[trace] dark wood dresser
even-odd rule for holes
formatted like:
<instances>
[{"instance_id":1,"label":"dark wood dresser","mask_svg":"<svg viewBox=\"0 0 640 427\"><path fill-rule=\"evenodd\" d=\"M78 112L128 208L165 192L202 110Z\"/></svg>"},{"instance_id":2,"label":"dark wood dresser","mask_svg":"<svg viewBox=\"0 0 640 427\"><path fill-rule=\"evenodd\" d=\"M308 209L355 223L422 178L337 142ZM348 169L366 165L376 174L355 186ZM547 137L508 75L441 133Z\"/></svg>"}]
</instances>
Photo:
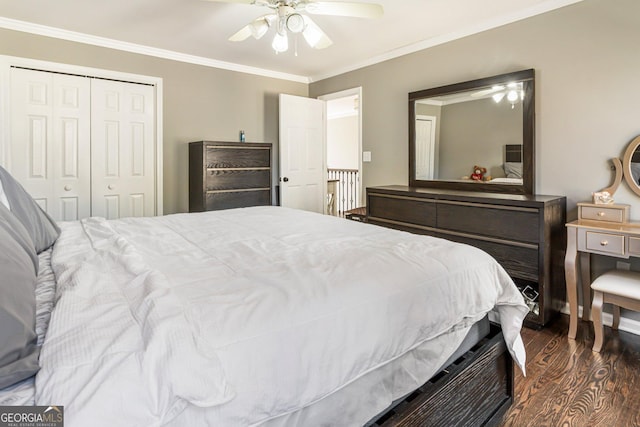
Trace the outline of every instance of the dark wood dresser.
<instances>
[{"instance_id":1,"label":"dark wood dresser","mask_svg":"<svg viewBox=\"0 0 640 427\"><path fill-rule=\"evenodd\" d=\"M564 305L565 287L563 263L566 241L564 226L566 222L566 198L558 196L528 195L518 195L457 191L397 186L367 188L367 218L370 223L420 234L430 235L476 246L491 254L507 271L521 290L529 286L528 293L536 299L538 314L531 310L525 321L525 325L539 329L551 320Z\"/></svg>"},{"instance_id":2,"label":"dark wood dresser","mask_svg":"<svg viewBox=\"0 0 640 427\"><path fill-rule=\"evenodd\" d=\"M253 143L200 141L189 143L189 212L195 212L264 205L271 205L272 194L271 183L271 153L272 147L270 143Z\"/></svg>"}]
</instances>

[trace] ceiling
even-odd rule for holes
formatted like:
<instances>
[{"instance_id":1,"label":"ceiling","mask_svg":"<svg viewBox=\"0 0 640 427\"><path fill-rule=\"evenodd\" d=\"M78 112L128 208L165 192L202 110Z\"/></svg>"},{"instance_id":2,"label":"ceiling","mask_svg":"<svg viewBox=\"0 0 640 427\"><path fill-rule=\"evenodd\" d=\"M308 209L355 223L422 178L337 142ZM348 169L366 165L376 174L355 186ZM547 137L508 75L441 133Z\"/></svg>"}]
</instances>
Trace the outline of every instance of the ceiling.
<instances>
[{"instance_id":1,"label":"ceiling","mask_svg":"<svg viewBox=\"0 0 640 427\"><path fill-rule=\"evenodd\" d=\"M226 40L250 21L269 12L267 8L252 5L211 2L200 0L0 0L0 27L23 31L217 67L306 82L315 81L532 16L581 1L573 0L350 0L365 3L378 3L384 7L384 16L379 19L370 19L314 15L313 19L335 43L324 50L311 49L300 36L295 56L293 40L287 53L276 54L271 47L273 28L260 41L250 38L242 42L233 42Z\"/></svg>"}]
</instances>

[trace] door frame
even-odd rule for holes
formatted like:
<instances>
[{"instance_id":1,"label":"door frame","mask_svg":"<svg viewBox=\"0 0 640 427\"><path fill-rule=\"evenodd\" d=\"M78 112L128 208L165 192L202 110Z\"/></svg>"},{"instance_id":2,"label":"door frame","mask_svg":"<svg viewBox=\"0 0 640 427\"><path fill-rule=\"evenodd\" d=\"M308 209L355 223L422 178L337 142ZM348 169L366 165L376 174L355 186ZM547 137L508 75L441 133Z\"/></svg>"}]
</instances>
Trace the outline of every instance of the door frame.
<instances>
[{"instance_id":1,"label":"door frame","mask_svg":"<svg viewBox=\"0 0 640 427\"><path fill-rule=\"evenodd\" d=\"M9 142L11 133L10 106L10 71L12 67L19 67L48 72L62 73L87 77L92 77L134 83L150 85L155 89L155 195L155 215L163 215L163 82L162 78L74 65L19 57L0 55L0 165L4 165L11 172L10 158L10 146Z\"/></svg>"},{"instance_id":2,"label":"door frame","mask_svg":"<svg viewBox=\"0 0 640 427\"><path fill-rule=\"evenodd\" d=\"M325 101L342 98L350 96L357 95L359 103L357 112L358 132L358 173L359 177L357 185L358 185L359 198L356 202L357 206L366 206L366 200L363 189L363 162L362 158L363 148L363 140L362 129L363 115L362 111L363 107L362 90L362 86L318 96L318 99ZM325 134L328 132L325 128Z\"/></svg>"}]
</instances>

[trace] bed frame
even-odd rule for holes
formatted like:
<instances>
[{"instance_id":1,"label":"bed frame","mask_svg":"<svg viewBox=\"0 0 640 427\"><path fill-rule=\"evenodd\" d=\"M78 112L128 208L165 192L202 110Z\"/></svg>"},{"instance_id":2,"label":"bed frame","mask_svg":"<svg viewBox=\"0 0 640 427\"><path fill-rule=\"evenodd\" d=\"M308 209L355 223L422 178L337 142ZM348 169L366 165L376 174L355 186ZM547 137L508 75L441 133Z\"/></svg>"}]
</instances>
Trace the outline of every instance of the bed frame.
<instances>
[{"instance_id":1,"label":"bed frame","mask_svg":"<svg viewBox=\"0 0 640 427\"><path fill-rule=\"evenodd\" d=\"M372 425L377 427L440 426L446 427L455 426L492 426L498 424L513 401L514 391L513 385L514 371L513 362L508 352L499 326L492 323L490 333L474 347L417 390L389 410Z\"/></svg>"}]
</instances>

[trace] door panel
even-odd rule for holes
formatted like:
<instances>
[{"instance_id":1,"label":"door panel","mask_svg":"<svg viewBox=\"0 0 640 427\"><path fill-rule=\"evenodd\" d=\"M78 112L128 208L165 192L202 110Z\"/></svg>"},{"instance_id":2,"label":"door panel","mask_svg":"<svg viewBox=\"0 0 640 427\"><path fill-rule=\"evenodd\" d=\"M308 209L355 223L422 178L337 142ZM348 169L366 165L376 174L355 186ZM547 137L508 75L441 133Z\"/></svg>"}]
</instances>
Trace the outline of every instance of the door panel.
<instances>
[{"instance_id":1,"label":"door panel","mask_svg":"<svg viewBox=\"0 0 640 427\"><path fill-rule=\"evenodd\" d=\"M90 215L90 134L90 83L88 78L15 68L11 68L11 131L8 169L47 213L56 220L75 220Z\"/></svg>"},{"instance_id":2,"label":"door panel","mask_svg":"<svg viewBox=\"0 0 640 427\"><path fill-rule=\"evenodd\" d=\"M154 97L154 88L151 86L103 80L93 80L92 85L92 152L100 154L92 158L92 197L93 215L102 216L111 219L134 216L155 216L155 141L154 128L155 122L153 106L155 102Z\"/></svg>"},{"instance_id":3,"label":"door panel","mask_svg":"<svg viewBox=\"0 0 640 427\"><path fill-rule=\"evenodd\" d=\"M320 100L280 94L280 201L282 206L324 213L326 209L326 179L325 104Z\"/></svg>"},{"instance_id":4,"label":"door panel","mask_svg":"<svg viewBox=\"0 0 640 427\"><path fill-rule=\"evenodd\" d=\"M436 117L430 116L418 116L415 123L416 135L416 158L415 163L416 175L416 179L426 179L430 180L434 178L435 166L435 125Z\"/></svg>"}]
</instances>

